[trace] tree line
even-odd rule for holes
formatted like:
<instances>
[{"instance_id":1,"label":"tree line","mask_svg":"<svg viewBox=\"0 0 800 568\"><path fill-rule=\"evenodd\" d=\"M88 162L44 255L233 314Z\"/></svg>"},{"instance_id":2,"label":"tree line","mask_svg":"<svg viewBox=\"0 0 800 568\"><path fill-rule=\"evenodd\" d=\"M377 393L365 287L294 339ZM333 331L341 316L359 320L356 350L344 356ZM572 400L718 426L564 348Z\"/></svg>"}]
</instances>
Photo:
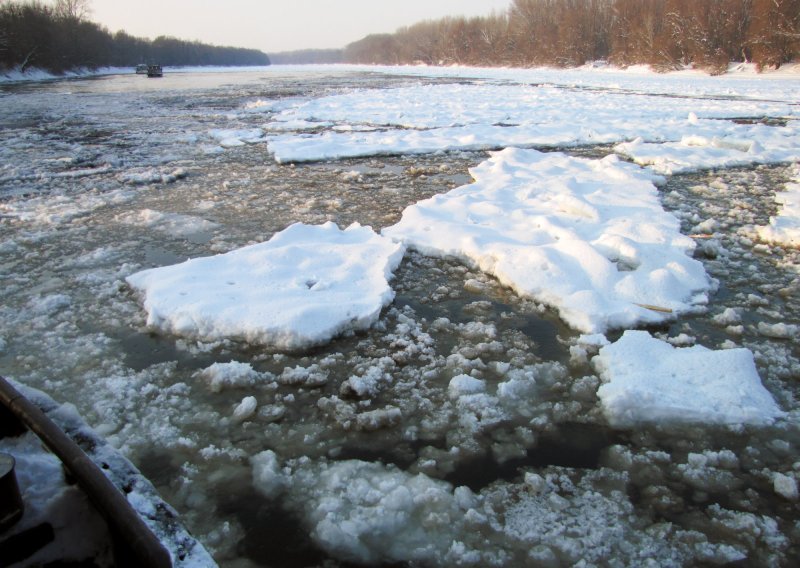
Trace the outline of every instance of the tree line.
<instances>
[{"instance_id":1,"label":"tree line","mask_svg":"<svg viewBox=\"0 0 800 568\"><path fill-rule=\"evenodd\" d=\"M348 45L344 51L344 60L353 63L506 66L522 67L539 65L578 66L590 61L605 60L618 65L650 64L663 71L692 64L713 72L723 72L730 62L745 61L756 63L759 68L776 67L800 57L800 0L514 0L506 12L471 18L450 17L401 28L394 34L375 34Z\"/></svg>"},{"instance_id":2,"label":"tree line","mask_svg":"<svg viewBox=\"0 0 800 568\"><path fill-rule=\"evenodd\" d=\"M156 63L173 66L182 65L270 65L269 57L260 50L215 46L168 37L159 37L152 41L131 36L123 31L112 34L106 29L87 19L88 5L87 0L58 0L52 5L36 1L16 1L0 0L0 69L27 69L33 67L56 73L78 68L96 68L108 66L131 66L141 63Z\"/></svg>"}]
</instances>

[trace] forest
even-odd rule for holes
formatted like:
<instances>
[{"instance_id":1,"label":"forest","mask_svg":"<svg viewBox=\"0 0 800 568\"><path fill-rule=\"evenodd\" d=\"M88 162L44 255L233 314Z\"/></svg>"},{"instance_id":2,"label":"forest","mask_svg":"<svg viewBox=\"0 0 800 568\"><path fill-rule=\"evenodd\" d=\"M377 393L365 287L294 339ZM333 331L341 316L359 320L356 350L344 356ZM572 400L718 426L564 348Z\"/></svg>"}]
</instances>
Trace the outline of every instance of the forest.
<instances>
[{"instance_id":1,"label":"forest","mask_svg":"<svg viewBox=\"0 0 800 568\"><path fill-rule=\"evenodd\" d=\"M375 34L348 45L342 58L350 63L504 66L522 67L544 65L569 67L602 60L621 66L647 64L664 71L692 65L713 73L724 72L730 62L745 61L755 63L759 69L777 67L800 57L800 0L513 0L507 12L472 18L454 17L422 22L398 30L393 34Z\"/></svg>"},{"instance_id":2,"label":"forest","mask_svg":"<svg viewBox=\"0 0 800 568\"><path fill-rule=\"evenodd\" d=\"M112 33L88 19L88 2L79 0L57 0L52 5L36 1L19 2L0 0L0 70L38 68L55 74L78 68L96 68L110 66L130 67L140 63L157 63L170 66L189 65L270 65L270 60L266 54L258 50L215 46L168 37L159 37L152 41L131 36L123 31Z\"/></svg>"},{"instance_id":3,"label":"forest","mask_svg":"<svg viewBox=\"0 0 800 568\"><path fill-rule=\"evenodd\" d=\"M272 55L276 63L327 63L463 65L527 67L541 65L571 67L599 60L622 66L647 64L664 71L692 65L712 73L724 73L729 63L743 61L755 63L759 69L777 67L800 58L800 0L513 0L507 11L474 18L454 17L425 21L399 29L393 34L372 34L339 50L305 50ZM0 69L24 69L34 67L57 73L80 67L128 66L155 61L163 65L269 65L270 57L259 50L214 46L167 37L150 40L133 37L122 31L112 33L88 19L90 0L56 0L49 4L34 0L0 0Z\"/></svg>"}]
</instances>

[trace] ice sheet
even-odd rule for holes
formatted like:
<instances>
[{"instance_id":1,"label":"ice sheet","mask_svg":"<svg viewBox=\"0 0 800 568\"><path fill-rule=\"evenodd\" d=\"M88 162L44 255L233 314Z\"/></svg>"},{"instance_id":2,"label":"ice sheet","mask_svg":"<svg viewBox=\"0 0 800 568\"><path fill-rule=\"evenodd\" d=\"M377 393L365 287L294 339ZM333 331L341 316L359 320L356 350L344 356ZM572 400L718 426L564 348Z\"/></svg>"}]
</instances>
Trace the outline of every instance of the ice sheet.
<instances>
[{"instance_id":1,"label":"ice sheet","mask_svg":"<svg viewBox=\"0 0 800 568\"><path fill-rule=\"evenodd\" d=\"M768 424L783 415L766 389L762 386L751 352L744 348L714 351L701 346L678 348L654 338L646 331L628 330L617 342L602 348L592 362L605 383L597 390L604 412L613 425L629 427L642 422L668 423L681 422L728 424Z\"/></svg>"},{"instance_id":2,"label":"ice sheet","mask_svg":"<svg viewBox=\"0 0 800 568\"><path fill-rule=\"evenodd\" d=\"M382 308L395 296L387 282L403 256L404 247L378 235L369 228L355 224L342 231L333 223L316 226L295 223L265 243L253 245L221 255L190 260L182 264L146 270L129 276L126 281L142 295L148 325L166 332L212 341L229 338L293 349L319 344L347 331L369 328L376 321Z\"/></svg>"},{"instance_id":3,"label":"ice sheet","mask_svg":"<svg viewBox=\"0 0 800 568\"><path fill-rule=\"evenodd\" d=\"M792 106L780 102L750 101L733 98L707 98L665 97L613 88L578 88L563 84L515 85L440 85L354 92L311 100L278 113L266 128L271 131L285 130L308 121L337 124L339 128L315 134L293 133L268 136L269 148L278 162L297 162L373 155L426 153L449 150L497 149L512 146L557 147L622 142L640 137L649 142L679 142L687 136L722 139L735 134L760 139L767 137L777 138L778 147L736 155L737 163L763 163L800 158L797 129L791 123L786 127L769 127L761 125L738 125L727 119L755 116L792 116ZM515 79L523 82L523 72Z\"/></svg>"},{"instance_id":4,"label":"ice sheet","mask_svg":"<svg viewBox=\"0 0 800 568\"><path fill-rule=\"evenodd\" d=\"M601 160L575 158L559 153L543 153L533 150L508 149L494 154L490 159L470 171L476 182L407 207L400 222L383 230L383 234L430 255L458 257L472 263L521 294L556 307L564 320L576 329L589 333L662 321L705 302L710 283L701 264L689 256L695 244L680 233L678 219L661 209L652 174L612 156Z\"/></svg>"}]
</instances>

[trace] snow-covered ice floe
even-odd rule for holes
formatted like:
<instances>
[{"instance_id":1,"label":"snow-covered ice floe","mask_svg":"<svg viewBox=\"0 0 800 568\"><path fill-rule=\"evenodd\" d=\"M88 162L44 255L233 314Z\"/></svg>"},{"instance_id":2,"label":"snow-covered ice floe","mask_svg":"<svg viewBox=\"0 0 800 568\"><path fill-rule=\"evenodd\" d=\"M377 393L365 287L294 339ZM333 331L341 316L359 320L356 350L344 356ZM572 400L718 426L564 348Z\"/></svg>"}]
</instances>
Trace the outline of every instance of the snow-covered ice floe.
<instances>
[{"instance_id":1,"label":"snow-covered ice floe","mask_svg":"<svg viewBox=\"0 0 800 568\"><path fill-rule=\"evenodd\" d=\"M597 391L605 414L612 425L623 427L643 423L693 422L711 424L768 424L783 415L770 394L763 386L755 366L752 352L743 348L713 351L701 346L678 348L653 337L646 331L629 330L616 342L602 348L592 362L605 383Z\"/></svg>"},{"instance_id":2,"label":"snow-covered ice floe","mask_svg":"<svg viewBox=\"0 0 800 568\"><path fill-rule=\"evenodd\" d=\"M669 97L627 92L618 88L577 88L567 85L473 85L440 85L354 92L314 99L277 113L265 130L278 131L311 121L321 124L335 123L337 127L318 133L282 133L267 136L270 151L277 162L297 162L377 155L433 153L448 150L473 150L498 149L513 146L559 147L619 143L641 138L648 142L677 144L687 137L725 140L736 138L759 140L763 145L748 154L747 150L728 156L728 162L743 163L780 162L800 158L800 134L795 120L785 126L747 125L733 123L734 118L757 116L795 116L796 110L787 103L733 99L729 97L689 98L683 96Z\"/></svg>"},{"instance_id":3,"label":"snow-covered ice floe","mask_svg":"<svg viewBox=\"0 0 800 568\"><path fill-rule=\"evenodd\" d=\"M793 246L800 246L800 164L796 164L793 182L786 184L785 191L775 194L775 200L780 206L778 215L771 217L768 225L756 228L760 239L769 243Z\"/></svg>"},{"instance_id":4,"label":"snow-covered ice floe","mask_svg":"<svg viewBox=\"0 0 800 568\"><path fill-rule=\"evenodd\" d=\"M800 125L796 120L783 127L769 126L762 124L744 125L715 120L700 120L693 115L679 140L667 142L647 142L641 137L629 142L618 144L615 148L616 152L630 158L638 164L649 167L662 174L670 175L703 169L740 167L758 164L787 163L800 159Z\"/></svg>"},{"instance_id":5,"label":"snow-covered ice floe","mask_svg":"<svg viewBox=\"0 0 800 568\"><path fill-rule=\"evenodd\" d=\"M145 270L129 276L126 281L142 294L148 325L168 332L208 341L235 339L287 349L298 349L325 342L344 332L369 328L377 319L381 309L395 297L387 282L404 255L404 247L376 234L371 228L354 224L343 231L331 222L317 226L295 223L266 242L249 246L221 255L193 259L181 264Z\"/></svg>"},{"instance_id":6,"label":"snow-covered ice floe","mask_svg":"<svg viewBox=\"0 0 800 568\"><path fill-rule=\"evenodd\" d=\"M400 222L381 233L429 255L458 257L479 267L519 293L555 307L566 322L578 330L589 333L659 322L706 303L710 282L701 263L690 256L695 243L680 233L678 219L662 209L654 182L661 180L650 172L612 156L599 160L571 157L561 153L543 153L533 150L505 149L470 171L476 182L407 207Z\"/></svg>"}]
</instances>

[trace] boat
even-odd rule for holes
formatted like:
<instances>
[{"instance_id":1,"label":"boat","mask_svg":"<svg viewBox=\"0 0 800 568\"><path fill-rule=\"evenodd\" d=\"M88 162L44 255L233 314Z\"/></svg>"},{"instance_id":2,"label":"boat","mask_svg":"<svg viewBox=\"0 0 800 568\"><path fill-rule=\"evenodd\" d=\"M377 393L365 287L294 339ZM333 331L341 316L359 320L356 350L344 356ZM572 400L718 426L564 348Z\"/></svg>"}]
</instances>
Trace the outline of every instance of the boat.
<instances>
[{"instance_id":1,"label":"boat","mask_svg":"<svg viewBox=\"0 0 800 568\"><path fill-rule=\"evenodd\" d=\"M136 74L147 74L148 70L148 65L143 63L142 64L138 64L135 69Z\"/></svg>"},{"instance_id":2,"label":"boat","mask_svg":"<svg viewBox=\"0 0 800 568\"><path fill-rule=\"evenodd\" d=\"M163 73L161 65L156 64L152 64L147 66L147 77L162 77Z\"/></svg>"},{"instance_id":3,"label":"boat","mask_svg":"<svg viewBox=\"0 0 800 568\"><path fill-rule=\"evenodd\" d=\"M184 528L176 511L162 499L153 485L137 468L86 423L71 405L58 403L43 392L0 376L0 566L90 566L95 567L132 566L154 568L217 568L208 551Z\"/></svg>"}]
</instances>

